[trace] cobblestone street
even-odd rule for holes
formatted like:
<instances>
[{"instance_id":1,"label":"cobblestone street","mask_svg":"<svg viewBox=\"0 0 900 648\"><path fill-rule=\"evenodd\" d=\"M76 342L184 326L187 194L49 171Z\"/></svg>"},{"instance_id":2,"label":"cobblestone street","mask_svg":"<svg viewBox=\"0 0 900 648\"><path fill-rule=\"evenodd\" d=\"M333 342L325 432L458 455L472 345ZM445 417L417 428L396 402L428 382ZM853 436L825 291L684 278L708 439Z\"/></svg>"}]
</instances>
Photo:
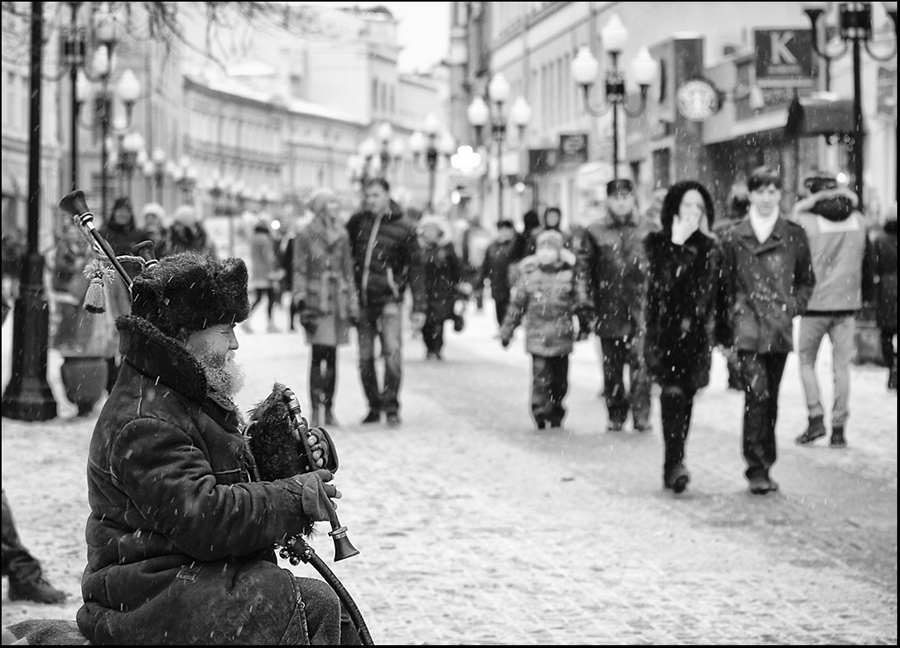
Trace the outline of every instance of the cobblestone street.
<instances>
[{"instance_id":1,"label":"cobblestone street","mask_svg":"<svg viewBox=\"0 0 900 648\"><path fill-rule=\"evenodd\" d=\"M782 486L779 494L757 498L747 493L740 450L742 395L725 390L724 360L716 354L711 386L698 398L687 454L693 482L684 495L676 497L661 488L662 445L656 397L653 433L606 434L599 368L592 341L578 344L571 363L569 413L564 430L535 430L529 416L530 361L523 351L521 331L508 351L499 346L489 304L483 313L469 312L463 334L448 332L445 362L425 361L422 342L406 336L401 428L358 425L365 409L355 367L355 346L341 348L336 414L343 425L331 429L342 460L335 482L344 494L338 513L360 555L332 566L362 611L376 644L489 644L610 643L893 644L897 641L897 549L896 396L885 390L883 369L854 366L848 449L839 452L821 444L801 449L792 442L807 421L795 356L791 356L783 381L778 429L779 457L772 475ZM73 596L63 607L10 603L4 590L3 624L34 617L74 617L85 556L83 529L86 518L85 457L94 418L76 421L56 384L62 418L43 424L3 420L3 481L25 543L45 564L50 581ZM305 404L308 351L301 333L240 335L239 357L249 376L239 402L244 411L266 396L275 379L293 388ZM312 545L329 562L334 551L323 527ZM829 364L822 355L819 370L826 379ZM295 572L316 575L303 565ZM51 378L59 363L51 357Z\"/></svg>"}]
</instances>

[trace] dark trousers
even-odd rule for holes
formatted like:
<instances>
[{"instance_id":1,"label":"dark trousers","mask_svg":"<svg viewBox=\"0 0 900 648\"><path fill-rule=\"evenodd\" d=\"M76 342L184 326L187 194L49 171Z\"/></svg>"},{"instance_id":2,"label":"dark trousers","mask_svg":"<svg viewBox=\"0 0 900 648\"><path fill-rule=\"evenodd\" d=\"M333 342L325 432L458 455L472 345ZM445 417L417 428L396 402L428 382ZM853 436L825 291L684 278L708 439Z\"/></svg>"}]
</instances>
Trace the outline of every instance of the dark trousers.
<instances>
[{"instance_id":1,"label":"dark trousers","mask_svg":"<svg viewBox=\"0 0 900 648\"><path fill-rule=\"evenodd\" d=\"M444 341L444 324L445 320L429 317L423 326L422 331L422 335L427 351L433 353L440 353L443 347Z\"/></svg>"},{"instance_id":2,"label":"dark trousers","mask_svg":"<svg viewBox=\"0 0 900 648\"><path fill-rule=\"evenodd\" d=\"M336 361L337 347L313 344L311 352L311 360L309 381L310 393L310 402L315 406L321 404L328 408L332 407L336 381Z\"/></svg>"},{"instance_id":3,"label":"dark trousers","mask_svg":"<svg viewBox=\"0 0 900 648\"><path fill-rule=\"evenodd\" d=\"M498 325L502 326L504 320L510 303L510 297L509 293L494 296L495 308Z\"/></svg>"},{"instance_id":4,"label":"dark trousers","mask_svg":"<svg viewBox=\"0 0 900 648\"><path fill-rule=\"evenodd\" d=\"M362 310L358 328L360 377L370 411L383 411L389 414L399 412L399 393L402 377L402 346L401 305L395 302L389 302L382 305L366 306ZM379 389L375 358L375 337L379 339L385 366L384 373L383 390Z\"/></svg>"},{"instance_id":5,"label":"dark trousers","mask_svg":"<svg viewBox=\"0 0 900 648\"><path fill-rule=\"evenodd\" d=\"M880 329L880 337L883 360L885 365L888 369L896 371L897 364L896 359L896 353L894 348L893 339L897 334L897 328L892 329Z\"/></svg>"},{"instance_id":6,"label":"dark trousers","mask_svg":"<svg viewBox=\"0 0 900 648\"><path fill-rule=\"evenodd\" d=\"M601 341L603 361L604 384L609 421L621 424L625 422L630 408L635 425L644 425L648 423L651 409L650 394L650 383L643 357L642 345L638 339L632 337L626 338L609 338L603 337ZM627 363L629 367L630 383L630 393L626 394L624 383L624 369Z\"/></svg>"},{"instance_id":7,"label":"dark trousers","mask_svg":"<svg viewBox=\"0 0 900 648\"><path fill-rule=\"evenodd\" d=\"M267 298L267 316L270 323L272 321L273 313L273 308L276 302L276 292L274 288L270 287L266 288L255 288L255 298L250 307L250 313L252 313L256 307L262 300L264 296Z\"/></svg>"},{"instance_id":8,"label":"dark trousers","mask_svg":"<svg viewBox=\"0 0 900 648\"><path fill-rule=\"evenodd\" d=\"M309 645L338 645L342 643L343 623L342 605L337 595L331 586L321 580L309 578L295 577L294 582L298 586L303 603L309 641Z\"/></svg>"},{"instance_id":9,"label":"dark trousers","mask_svg":"<svg viewBox=\"0 0 900 648\"><path fill-rule=\"evenodd\" d=\"M674 385L661 386L660 403L664 444L664 470L667 474L674 467L684 462L686 441L689 433L693 404L694 393L685 387Z\"/></svg>"},{"instance_id":10,"label":"dark trousers","mask_svg":"<svg viewBox=\"0 0 900 648\"><path fill-rule=\"evenodd\" d=\"M532 355L533 364L532 399L531 403L532 415L536 421L548 421L552 424L560 424L566 414L566 410L562 403L568 391L568 379L569 359L568 355L550 357L536 355Z\"/></svg>"},{"instance_id":11,"label":"dark trousers","mask_svg":"<svg viewBox=\"0 0 900 648\"><path fill-rule=\"evenodd\" d=\"M780 353L759 353L739 350L739 354L745 399L743 426L743 453L747 468L745 474L748 479L767 478L769 470L776 460L776 447L775 428L777 419L779 390L788 354Z\"/></svg>"},{"instance_id":12,"label":"dark trousers","mask_svg":"<svg viewBox=\"0 0 900 648\"><path fill-rule=\"evenodd\" d=\"M21 583L35 582L42 574L40 563L25 547L18 536L10 506L4 490L2 496L2 575Z\"/></svg>"}]
</instances>

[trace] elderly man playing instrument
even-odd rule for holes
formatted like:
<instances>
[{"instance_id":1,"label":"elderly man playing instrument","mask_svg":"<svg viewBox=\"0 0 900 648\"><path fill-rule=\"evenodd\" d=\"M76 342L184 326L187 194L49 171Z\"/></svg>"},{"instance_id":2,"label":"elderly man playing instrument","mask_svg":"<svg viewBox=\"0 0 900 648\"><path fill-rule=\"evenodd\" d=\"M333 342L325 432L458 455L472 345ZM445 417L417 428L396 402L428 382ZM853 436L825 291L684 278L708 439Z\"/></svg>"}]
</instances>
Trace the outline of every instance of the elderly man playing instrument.
<instances>
[{"instance_id":1,"label":"elderly man playing instrument","mask_svg":"<svg viewBox=\"0 0 900 648\"><path fill-rule=\"evenodd\" d=\"M241 416L232 398L242 385L242 374L233 357L239 346L233 328L248 316L247 269L241 259L214 260L191 253L171 255L133 279L133 311L117 320L124 360L120 375L96 423L89 451L88 490L91 511L86 528L88 563L82 582L84 604L76 616L79 629L95 644L293 643L334 644L341 643L341 604L329 585L317 579L299 578L276 564L274 546L283 536L305 532L314 521L327 519L329 498L340 498L328 470L315 470L289 478L270 481L253 480L256 471Z\"/></svg>"}]
</instances>

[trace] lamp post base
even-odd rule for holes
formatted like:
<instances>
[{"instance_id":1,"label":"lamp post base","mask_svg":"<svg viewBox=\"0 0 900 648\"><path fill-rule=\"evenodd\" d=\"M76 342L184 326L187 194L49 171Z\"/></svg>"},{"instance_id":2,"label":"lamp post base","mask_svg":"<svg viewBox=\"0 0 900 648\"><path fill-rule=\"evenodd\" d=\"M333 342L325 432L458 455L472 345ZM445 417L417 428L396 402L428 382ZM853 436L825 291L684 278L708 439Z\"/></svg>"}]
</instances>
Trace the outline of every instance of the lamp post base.
<instances>
[{"instance_id":1,"label":"lamp post base","mask_svg":"<svg viewBox=\"0 0 900 648\"><path fill-rule=\"evenodd\" d=\"M49 310L42 283L44 263L40 253L29 253L25 260L25 267L22 275L23 279L13 314L12 375L2 398L2 416L13 419L27 421L44 421L57 417L57 405L47 380L47 359L49 335Z\"/></svg>"}]
</instances>

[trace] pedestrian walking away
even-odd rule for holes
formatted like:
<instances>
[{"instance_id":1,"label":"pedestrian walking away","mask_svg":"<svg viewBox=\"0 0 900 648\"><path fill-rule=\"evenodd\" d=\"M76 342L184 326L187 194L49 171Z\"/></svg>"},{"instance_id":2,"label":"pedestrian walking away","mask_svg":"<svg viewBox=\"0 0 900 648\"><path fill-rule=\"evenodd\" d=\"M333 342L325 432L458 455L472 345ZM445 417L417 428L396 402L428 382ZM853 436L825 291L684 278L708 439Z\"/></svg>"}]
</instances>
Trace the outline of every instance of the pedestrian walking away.
<instances>
[{"instance_id":1,"label":"pedestrian walking away","mask_svg":"<svg viewBox=\"0 0 900 648\"><path fill-rule=\"evenodd\" d=\"M443 360L444 330L446 321L454 319L456 301L464 297L461 286L463 281L462 267L453 245L449 225L444 218L433 214L425 214L417 223L416 227L421 253L426 295L426 317L422 332L422 337L426 347L426 360Z\"/></svg>"},{"instance_id":2,"label":"pedestrian walking away","mask_svg":"<svg viewBox=\"0 0 900 648\"><path fill-rule=\"evenodd\" d=\"M328 520L328 499L340 497L329 470L316 470L273 481L256 480L242 416L232 400L242 386L243 373L234 356L239 346L233 327L248 316L247 268L241 259L216 260L191 253L171 255L133 279L133 314L117 319L124 357L123 370L94 428L88 458L88 499L91 508L86 527L88 563L82 579L83 604L75 618L82 633L93 644L289 643L336 644L342 642L341 603L331 587L318 579L297 577L276 564L274 545L286 536L307 533L313 522Z\"/></svg>"},{"instance_id":3,"label":"pedestrian walking away","mask_svg":"<svg viewBox=\"0 0 900 648\"><path fill-rule=\"evenodd\" d=\"M10 505L4 489L2 495L2 575L9 578L9 588L8 593L10 601L25 600L47 604L63 603L68 597L66 593L55 588L46 580L41 564L22 543L17 530Z\"/></svg>"},{"instance_id":4,"label":"pedestrian walking away","mask_svg":"<svg viewBox=\"0 0 900 648\"><path fill-rule=\"evenodd\" d=\"M526 350L532 357L532 380L531 413L538 429L561 427L567 411L563 403L568 391L569 356L572 351L576 331L573 323L576 301L574 270L575 256L564 248L563 234L549 229L538 236L536 253L522 260L516 291L500 331L501 344L508 349L515 329L525 320Z\"/></svg>"},{"instance_id":5,"label":"pedestrian walking away","mask_svg":"<svg viewBox=\"0 0 900 648\"><path fill-rule=\"evenodd\" d=\"M746 218L722 234L721 245L723 256L717 302L717 341L736 350L739 356L745 397L742 437L743 456L747 467L745 473L751 494L761 495L778 490L778 483L769 475L777 454L775 432L778 410L778 394L788 353L793 350L793 318L805 312L816 282L808 239L802 227L782 217L779 208L782 196L782 179L777 172L766 166L753 171L748 181L752 209Z\"/></svg>"},{"instance_id":6,"label":"pedestrian walking away","mask_svg":"<svg viewBox=\"0 0 900 648\"><path fill-rule=\"evenodd\" d=\"M808 427L795 439L798 445L809 445L827 434L816 369L816 362L822 339L827 335L831 341L834 402L831 414L831 430L830 447L846 448L846 429L849 416L850 367L855 351L856 318L864 303L872 300L874 281L874 254L863 215L857 209L857 197L851 190L839 188L835 175L814 169L803 182L809 196L798 202L793 209L793 220L801 225L806 232L810 246L816 283L805 314L800 319L798 350L801 380L808 413Z\"/></svg>"},{"instance_id":7,"label":"pedestrian walking away","mask_svg":"<svg viewBox=\"0 0 900 648\"><path fill-rule=\"evenodd\" d=\"M320 425L320 411L324 409L324 424L332 426L338 425L334 412L334 400L337 381L337 348L349 343L349 329L359 321L359 303L353 276L353 265L348 235L344 226L338 219L340 204L335 193L329 188L319 188L313 191L309 199L309 207L315 217L296 235L293 250L293 290L292 299L311 348L309 379L310 407L310 420L313 427Z\"/></svg>"},{"instance_id":8,"label":"pedestrian walking away","mask_svg":"<svg viewBox=\"0 0 900 648\"><path fill-rule=\"evenodd\" d=\"M697 181L681 181L672 186L665 197L660 214L661 231L648 234L645 243L648 261L645 356L650 377L661 387L660 402L664 447L663 486L677 493L684 492L690 481L690 475L685 465L685 448L691 421L695 393L708 384L714 336L716 290L719 274L719 251L711 232L715 217L713 201L707 189Z\"/></svg>"},{"instance_id":9,"label":"pedestrian walking away","mask_svg":"<svg viewBox=\"0 0 900 648\"><path fill-rule=\"evenodd\" d=\"M635 432L650 432L650 385L646 370L643 348L644 338L644 318L642 298L646 276L646 253L643 240L655 227L640 218L636 209L632 181L620 178L607 184L608 203L606 214L583 229L576 238L577 273L579 304L588 304L594 321L594 331L601 340L605 394L608 416L607 432L621 432L630 411ZM626 364L629 368L630 390L626 393L624 375Z\"/></svg>"},{"instance_id":10,"label":"pedestrian walking away","mask_svg":"<svg viewBox=\"0 0 900 648\"><path fill-rule=\"evenodd\" d=\"M347 225L354 265L354 277L360 302L360 319L358 329L360 379L369 410L362 423L380 422L382 411L390 425L400 425L400 404L399 395L402 377L402 328L401 313L404 294L408 286L412 294L412 328L420 332L425 322L426 296L421 256L413 222L405 218L399 206L390 199L388 182L382 178L369 180L365 190L365 209L352 216ZM379 338L384 364L383 389L380 385L375 362L375 336Z\"/></svg>"},{"instance_id":11,"label":"pedestrian walking away","mask_svg":"<svg viewBox=\"0 0 900 648\"><path fill-rule=\"evenodd\" d=\"M255 292L255 298L250 307L251 314L264 298L266 299L267 332L276 333L280 331L274 322L273 313L276 302L276 284L281 281L281 269L278 262L274 240L269 226L262 218L258 218L251 239L251 256L249 288ZM243 322L242 327L245 332L252 333L252 328L248 322Z\"/></svg>"}]
</instances>

